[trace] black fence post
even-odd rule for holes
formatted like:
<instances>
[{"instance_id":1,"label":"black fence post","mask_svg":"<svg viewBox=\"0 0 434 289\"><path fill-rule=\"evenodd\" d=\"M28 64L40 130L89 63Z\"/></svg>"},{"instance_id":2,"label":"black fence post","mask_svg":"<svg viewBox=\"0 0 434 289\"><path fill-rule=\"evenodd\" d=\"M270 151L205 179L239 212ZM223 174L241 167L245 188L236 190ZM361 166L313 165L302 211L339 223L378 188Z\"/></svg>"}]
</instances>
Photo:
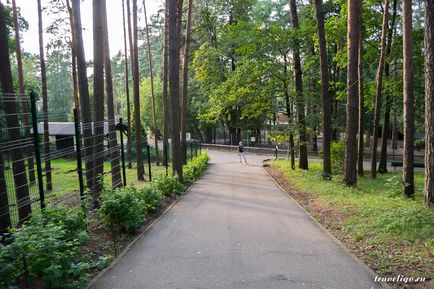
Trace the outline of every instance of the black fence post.
<instances>
[{"instance_id":1,"label":"black fence post","mask_svg":"<svg viewBox=\"0 0 434 289\"><path fill-rule=\"evenodd\" d=\"M164 156L164 162L165 166L166 176L168 175L168 158L167 143L165 143L163 144Z\"/></svg>"},{"instance_id":2,"label":"black fence post","mask_svg":"<svg viewBox=\"0 0 434 289\"><path fill-rule=\"evenodd\" d=\"M201 142L199 142L199 149L200 155L202 153L202 149Z\"/></svg>"},{"instance_id":3,"label":"black fence post","mask_svg":"<svg viewBox=\"0 0 434 289\"><path fill-rule=\"evenodd\" d=\"M198 143L199 142L195 141L195 157L197 157L198 153L197 154L198 148Z\"/></svg>"},{"instance_id":4,"label":"black fence post","mask_svg":"<svg viewBox=\"0 0 434 289\"><path fill-rule=\"evenodd\" d=\"M190 141L190 161L193 157L193 141Z\"/></svg>"},{"instance_id":5,"label":"black fence post","mask_svg":"<svg viewBox=\"0 0 434 289\"><path fill-rule=\"evenodd\" d=\"M40 143L38 129L37 117L36 100L37 98L35 93L31 92L30 94L31 106L32 121L33 129L33 134L35 150L35 155L37 170L38 186L40 198L40 205L41 209L45 209L45 198L43 182L42 167L41 162Z\"/></svg>"},{"instance_id":6,"label":"black fence post","mask_svg":"<svg viewBox=\"0 0 434 289\"><path fill-rule=\"evenodd\" d=\"M123 136L124 132L123 125L123 120L121 117L119 120L120 134L121 152L122 171L123 181L124 187L127 186L126 171L125 159L124 148L124 141Z\"/></svg>"},{"instance_id":7,"label":"black fence post","mask_svg":"<svg viewBox=\"0 0 434 289\"><path fill-rule=\"evenodd\" d=\"M82 159L81 150L82 152L81 143L81 132L80 125L78 119L78 114L77 109L73 109L74 115L75 134L76 146L76 151L77 167L77 171L79 180L80 196L81 203L84 208L84 185L83 176Z\"/></svg>"},{"instance_id":8,"label":"black fence post","mask_svg":"<svg viewBox=\"0 0 434 289\"><path fill-rule=\"evenodd\" d=\"M182 159L182 163L185 164L187 163L188 156L187 153L188 155L187 150L187 146L186 141L182 141L182 152L183 156Z\"/></svg>"},{"instance_id":9,"label":"black fence post","mask_svg":"<svg viewBox=\"0 0 434 289\"><path fill-rule=\"evenodd\" d=\"M150 146L149 143L147 146L147 154L148 164L149 178L150 183L152 180L151 164Z\"/></svg>"},{"instance_id":10,"label":"black fence post","mask_svg":"<svg viewBox=\"0 0 434 289\"><path fill-rule=\"evenodd\" d=\"M25 255L23 253L22 257L24 270L24 274L25 284L27 289L30 289L29 275L28 268Z\"/></svg>"}]
</instances>

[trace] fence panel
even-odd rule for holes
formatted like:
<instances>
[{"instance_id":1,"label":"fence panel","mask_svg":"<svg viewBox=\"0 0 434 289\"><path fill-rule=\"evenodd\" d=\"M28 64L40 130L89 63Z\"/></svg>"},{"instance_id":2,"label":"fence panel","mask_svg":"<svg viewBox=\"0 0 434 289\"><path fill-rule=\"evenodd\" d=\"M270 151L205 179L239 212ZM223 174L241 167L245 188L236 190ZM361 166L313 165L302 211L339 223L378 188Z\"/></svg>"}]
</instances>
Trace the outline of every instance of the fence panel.
<instances>
[{"instance_id":1,"label":"fence panel","mask_svg":"<svg viewBox=\"0 0 434 289\"><path fill-rule=\"evenodd\" d=\"M38 180L36 176L35 151L35 143L32 135L33 131L33 125L31 115L31 99L29 95L11 94L4 94L0 93L0 233L5 232L7 228L24 222L30 215L32 211L36 211L40 209L40 203L41 199Z\"/></svg>"}]
</instances>

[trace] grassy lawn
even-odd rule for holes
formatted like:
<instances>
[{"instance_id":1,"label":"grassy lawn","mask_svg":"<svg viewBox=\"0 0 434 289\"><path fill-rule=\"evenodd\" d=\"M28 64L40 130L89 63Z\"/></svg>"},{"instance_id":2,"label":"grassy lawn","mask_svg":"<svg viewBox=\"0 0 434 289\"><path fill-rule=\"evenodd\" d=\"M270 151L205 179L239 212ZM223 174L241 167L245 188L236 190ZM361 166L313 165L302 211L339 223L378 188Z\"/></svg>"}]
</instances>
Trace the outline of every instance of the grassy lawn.
<instances>
[{"instance_id":1,"label":"grassy lawn","mask_svg":"<svg viewBox=\"0 0 434 289\"><path fill-rule=\"evenodd\" d=\"M52 171L53 190L50 192L45 191L45 196L47 201L50 202L50 199L57 203L63 203L63 202L75 204L79 201L79 188L78 175L76 170L77 166L75 159L62 158L51 161ZM127 183L130 186L142 187L148 183L149 179L147 162L145 165L145 181L138 181L137 176L136 167L134 163L132 169L126 169ZM15 204L16 200L15 191L12 178L12 175L9 175L10 180L8 184L8 190L9 200L11 204ZM151 167L152 176L165 171L165 166L156 166L154 163ZM34 184L30 187L30 191L32 198L39 198L38 187ZM107 185L111 185L111 175L108 173L104 178L104 183ZM105 172L110 172L110 162L105 162L104 167ZM35 209L39 209L39 202L36 202L31 205ZM46 181L44 175L44 187Z\"/></svg>"},{"instance_id":2,"label":"grassy lawn","mask_svg":"<svg viewBox=\"0 0 434 289\"><path fill-rule=\"evenodd\" d=\"M78 176L76 171L76 160L72 159L57 159L52 161L52 165L53 171L52 175L53 181L53 191L47 194L56 196L75 191L79 190ZM136 167L135 163L131 169L126 168L127 185L139 187L143 186L147 184L149 179L147 162L145 165L145 181L137 181L137 174ZM165 167L152 164L151 169L152 175L155 175L161 172L165 171ZM110 173L104 176L104 183L111 186L111 177ZM109 172L110 172L110 162L105 162L104 167L104 172ZM84 170L84 164L83 167Z\"/></svg>"},{"instance_id":3,"label":"grassy lawn","mask_svg":"<svg viewBox=\"0 0 434 289\"><path fill-rule=\"evenodd\" d=\"M378 174L378 180L370 181L368 171L363 178L359 178L357 187L350 188L343 185L341 176L336 176L330 181L323 180L320 174L322 167L322 163L309 163L310 171L290 170L290 162L279 160L271 162L268 171L284 188L318 220L351 249L357 256L363 260L374 270L383 276L402 274L424 277L433 278L434 266L434 256L430 256L425 244L434 239L434 210L427 208L423 202L423 172L415 172L416 195L414 200L403 197L401 193L401 171L393 171L385 175Z\"/></svg>"}]
</instances>

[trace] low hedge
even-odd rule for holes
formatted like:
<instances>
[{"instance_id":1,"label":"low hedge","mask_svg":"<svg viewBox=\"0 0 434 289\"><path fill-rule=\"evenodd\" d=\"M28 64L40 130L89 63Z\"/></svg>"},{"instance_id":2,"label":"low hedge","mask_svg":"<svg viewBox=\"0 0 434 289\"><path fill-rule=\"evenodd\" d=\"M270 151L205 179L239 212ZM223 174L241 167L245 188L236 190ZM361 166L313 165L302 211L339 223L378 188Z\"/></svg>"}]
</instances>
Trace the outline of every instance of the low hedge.
<instances>
[{"instance_id":1,"label":"low hedge","mask_svg":"<svg viewBox=\"0 0 434 289\"><path fill-rule=\"evenodd\" d=\"M207 153L200 153L186 164L183 167L184 181L187 182L192 182L199 178L202 173L207 169L209 160L209 157Z\"/></svg>"}]
</instances>

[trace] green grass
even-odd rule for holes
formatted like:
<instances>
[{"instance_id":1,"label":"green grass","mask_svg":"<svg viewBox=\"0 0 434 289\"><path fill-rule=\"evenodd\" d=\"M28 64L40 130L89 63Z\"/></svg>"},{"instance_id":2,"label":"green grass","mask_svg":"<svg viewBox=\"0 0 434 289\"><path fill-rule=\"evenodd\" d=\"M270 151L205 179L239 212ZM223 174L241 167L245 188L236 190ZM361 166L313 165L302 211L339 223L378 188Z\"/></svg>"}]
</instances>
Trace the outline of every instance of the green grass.
<instances>
[{"instance_id":1,"label":"green grass","mask_svg":"<svg viewBox=\"0 0 434 289\"><path fill-rule=\"evenodd\" d=\"M292 186L299 190L307 193L312 200L305 205L315 216L317 208L331 211L338 214L339 218L331 221L340 223L334 233L341 239L352 244L353 250L374 268L385 274L404 269L410 272L417 272L427 274L434 271L432 259L428 256L428 250L424 245L434 238L434 211L426 207L423 201L423 172L415 172L416 195L414 199L408 199L401 194L401 171L394 171L384 175L379 174L377 180L369 180L369 174L359 179L356 188L346 187L342 182L342 176L335 176L330 182L321 178L322 163L309 163L310 171L291 170L289 162L280 160L271 162L273 167L284 173L284 177L289 180ZM324 214L320 218L328 218Z\"/></svg>"},{"instance_id":2,"label":"green grass","mask_svg":"<svg viewBox=\"0 0 434 289\"><path fill-rule=\"evenodd\" d=\"M48 202L50 202L50 198L60 198L60 202L62 202L62 197L71 196L72 199L76 199L72 196L77 196L77 202L79 197L79 186L78 175L76 170L77 164L75 159L62 158L51 161L53 190L49 192L45 190L45 197ZM136 167L134 163L132 169L126 169L127 185L134 186L139 188L146 185L149 179L148 172L148 167L146 162L145 167L145 181L138 181L137 176ZM9 172L7 185L9 200L10 204L15 204L16 200L15 191L11 172ZM154 176L159 173L165 171L165 166L157 166L153 164L151 167L152 175ZM30 186L30 191L32 198L39 197L38 187L34 184ZM111 175L107 174L104 178L104 183L109 186L111 185ZM105 162L104 167L105 172L110 171L110 162ZM39 202L32 203L32 209L39 209ZM45 189L46 182L45 174L43 180ZM15 210L12 210L12 214L17 218Z\"/></svg>"},{"instance_id":3,"label":"green grass","mask_svg":"<svg viewBox=\"0 0 434 289\"><path fill-rule=\"evenodd\" d=\"M77 174L76 170L76 161L73 159L58 159L51 162L53 170L52 174L53 184L53 191L48 194L62 195L69 192L78 190L79 186ZM127 185L132 186L141 187L147 184L149 179L147 163L145 166L145 181L137 181L137 173L136 166L134 163L131 169L126 168ZM153 164L151 168L152 175L155 175L165 170L164 166L157 166ZM111 184L111 177L110 173L104 176L104 182L107 186ZM104 162L104 172L110 171L110 162Z\"/></svg>"}]
</instances>

